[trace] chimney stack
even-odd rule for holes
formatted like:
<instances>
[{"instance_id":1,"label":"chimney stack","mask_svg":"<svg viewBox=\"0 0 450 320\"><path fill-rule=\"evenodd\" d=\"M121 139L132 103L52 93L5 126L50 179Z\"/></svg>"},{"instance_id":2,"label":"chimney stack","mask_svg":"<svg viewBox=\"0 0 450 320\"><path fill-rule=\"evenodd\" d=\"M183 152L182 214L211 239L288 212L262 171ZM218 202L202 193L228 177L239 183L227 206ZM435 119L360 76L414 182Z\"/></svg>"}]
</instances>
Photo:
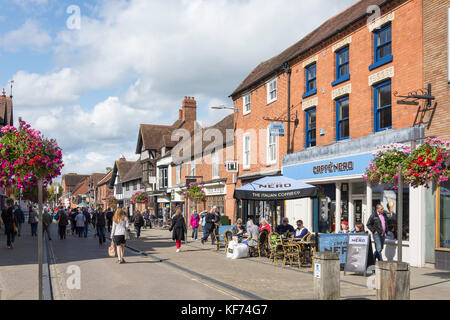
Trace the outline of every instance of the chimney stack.
<instances>
[{"instance_id":1,"label":"chimney stack","mask_svg":"<svg viewBox=\"0 0 450 320\"><path fill-rule=\"evenodd\" d=\"M194 97L187 97L185 96L182 103L182 112L183 120L195 122L196 120L196 109L197 105Z\"/></svg>"}]
</instances>

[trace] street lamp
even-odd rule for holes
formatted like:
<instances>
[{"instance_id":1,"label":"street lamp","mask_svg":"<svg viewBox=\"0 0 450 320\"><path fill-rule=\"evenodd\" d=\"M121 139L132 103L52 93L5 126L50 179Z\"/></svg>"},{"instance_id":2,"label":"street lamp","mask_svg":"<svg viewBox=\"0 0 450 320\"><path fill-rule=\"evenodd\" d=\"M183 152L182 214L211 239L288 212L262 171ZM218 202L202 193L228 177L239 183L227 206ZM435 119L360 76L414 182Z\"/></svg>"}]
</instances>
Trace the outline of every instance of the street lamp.
<instances>
[{"instance_id":1,"label":"street lamp","mask_svg":"<svg viewBox=\"0 0 450 320\"><path fill-rule=\"evenodd\" d=\"M210 107L211 109L218 110L231 110L239 112L239 107L236 108L232 107L227 107L223 105L219 105L221 106L214 106Z\"/></svg>"}]
</instances>

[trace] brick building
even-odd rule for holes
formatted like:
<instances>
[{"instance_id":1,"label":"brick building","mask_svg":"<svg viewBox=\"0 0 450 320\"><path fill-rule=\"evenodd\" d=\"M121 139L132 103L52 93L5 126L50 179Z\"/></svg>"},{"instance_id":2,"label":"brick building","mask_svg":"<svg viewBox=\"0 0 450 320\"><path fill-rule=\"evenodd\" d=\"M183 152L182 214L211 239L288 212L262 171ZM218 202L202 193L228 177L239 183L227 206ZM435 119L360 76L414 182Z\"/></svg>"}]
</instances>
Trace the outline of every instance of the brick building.
<instances>
[{"instance_id":1,"label":"brick building","mask_svg":"<svg viewBox=\"0 0 450 320\"><path fill-rule=\"evenodd\" d=\"M71 197L74 190L80 182L89 177L89 175L79 175L75 173L70 173L62 176L61 185L63 189L62 202L65 207L70 207L71 205Z\"/></svg>"},{"instance_id":2,"label":"brick building","mask_svg":"<svg viewBox=\"0 0 450 320\"><path fill-rule=\"evenodd\" d=\"M113 171L110 167L108 171L104 177L97 183L96 194L96 207L100 207L104 210L110 207L106 200L107 196L112 195L113 195L114 191L114 189L110 187L109 183L111 179Z\"/></svg>"},{"instance_id":3,"label":"brick building","mask_svg":"<svg viewBox=\"0 0 450 320\"><path fill-rule=\"evenodd\" d=\"M231 95L235 105L236 155L240 165L237 187L263 176L280 174L322 187L323 193L320 198L273 202L269 201L243 201L237 216L256 219L263 216L273 225L278 224L283 216L289 217L292 224L298 219L302 219L309 230L316 232L338 232L342 221L347 221L351 227L358 221L366 223L375 205L380 202L395 217L399 193L390 185L373 186L363 181L363 174L373 158L373 153L383 144L421 142L428 135L448 136L449 132L443 123L448 123L448 87L446 61L447 32L442 26L447 18L446 1L398 0L361 0L326 22L280 54L258 65ZM428 262L435 263L428 253L434 252L435 239L430 239L427 230L437 225L425 219L429 201L434 199L430 192L421 187L416 189L405 185L403 222L404 260L421 267ZM424 114L423 101L416 105L399 103L401 96L425 87L431 82L438 102L435 114L441 114L442 118L428 126L429 109ZM387 259L395 259L397 253L394 238L387 242L385 253ZM271 135L267 130L272 123L284 123L284 136ZM371 5L379 6L380 15L374 17L366 12ZM440 42L441 49L432 42ZM446 224L448 220L441 218L441 222Z\"/></svg>"}]
</instances>

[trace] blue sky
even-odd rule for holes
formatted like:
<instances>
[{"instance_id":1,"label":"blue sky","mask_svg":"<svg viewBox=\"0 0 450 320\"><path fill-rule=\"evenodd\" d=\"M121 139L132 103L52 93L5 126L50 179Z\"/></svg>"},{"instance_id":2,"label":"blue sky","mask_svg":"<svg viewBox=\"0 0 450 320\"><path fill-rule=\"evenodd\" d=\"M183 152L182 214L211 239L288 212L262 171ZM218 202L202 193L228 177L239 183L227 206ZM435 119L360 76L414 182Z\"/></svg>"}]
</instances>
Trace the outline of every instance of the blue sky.
<instances>
[{"instance_id":1,"label":"blue sky","mask_svg":"<svg viewBox=\"0 0 450 320\"><path fill-rule=\"evenodd\" d=\"M176 120L183 96L194 96L198 103L198 120L203 125L211 125L223 118L228 112L210 110L208 106L233 103L228 96L257 64L272 57L297 41L332 16L353 4L355 0L320 0L314 1L282 0L150 0L67 1L55 0L0 0L2 10L0 15L0 84L7 88L9 79L14 79L14 101L16 122L18 115L48 136L56 138L62 148L66 167L64 173L73 172L86 174L105 171L122 154L133 160L137 158L134 153L139 123L154 123L169 124ZM65 11L75 4L80 10L80 29L69 29L66 22L72 17Z\"/></svg>"}]
</instances>

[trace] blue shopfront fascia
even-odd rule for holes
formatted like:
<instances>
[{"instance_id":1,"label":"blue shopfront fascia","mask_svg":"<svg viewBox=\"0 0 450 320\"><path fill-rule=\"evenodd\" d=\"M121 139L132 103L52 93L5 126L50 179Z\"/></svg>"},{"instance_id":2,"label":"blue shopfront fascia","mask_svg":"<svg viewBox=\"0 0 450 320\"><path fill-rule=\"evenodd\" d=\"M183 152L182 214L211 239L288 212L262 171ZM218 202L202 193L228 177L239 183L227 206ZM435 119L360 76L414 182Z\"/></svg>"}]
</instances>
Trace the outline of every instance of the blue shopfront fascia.
<instances>
[{"instance_id":1,"label":"blue shopfront fascia","mask_svg":"<svg viewBox=\"0 0 450 320\"><path fill-rule=\"evenodd\" d=\"M295 164L295 165L286 166L282 168L283 176L297 180L305 181L309 181L332 178L337 178L349 176L362 175L364 174L369 164L374 158L373 153L363 153L365 154L353 155L312 162Z\"/></svg>"}]
</instances>

